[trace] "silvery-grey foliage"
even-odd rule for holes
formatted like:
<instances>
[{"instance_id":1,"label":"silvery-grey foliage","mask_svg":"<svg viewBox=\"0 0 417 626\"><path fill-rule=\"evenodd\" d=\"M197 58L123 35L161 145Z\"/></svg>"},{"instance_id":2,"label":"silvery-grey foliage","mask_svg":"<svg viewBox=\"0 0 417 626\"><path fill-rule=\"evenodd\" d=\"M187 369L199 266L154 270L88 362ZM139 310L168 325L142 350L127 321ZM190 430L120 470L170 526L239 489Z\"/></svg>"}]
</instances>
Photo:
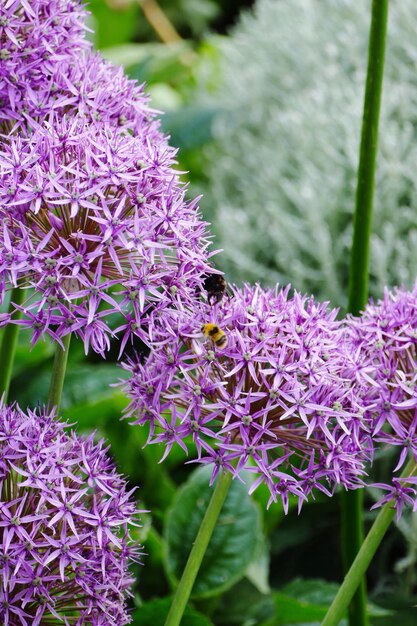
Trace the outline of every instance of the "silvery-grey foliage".
<instances>
[{"instance_id":1,"label":"silvery-grey foliage","mask_svg":"<svg viewBox=\"0 0 417 626\"><path fill-rule=\"evenodd\" d=\"M265 283L290 281L298 289L331 299L334 304L345 304L365 77L371 4L369 0L259 0L253 13L245 14L230 37L219 42L221 79L213 92L213 78L201 75L200 101L221 106L224 112L216 117L214 128L215 142L205 151L207 183L203 205L218 237L217 242L223 249L223 269L235 280L259 280ZM417 273L417 197L415 184L417 161L417 2L413 0L397 0L390 5L386 66L380 128L379 152L374 209L371 268L371 293L380 295L384 285L412 284Z\"/></svg>"}]
</instances>

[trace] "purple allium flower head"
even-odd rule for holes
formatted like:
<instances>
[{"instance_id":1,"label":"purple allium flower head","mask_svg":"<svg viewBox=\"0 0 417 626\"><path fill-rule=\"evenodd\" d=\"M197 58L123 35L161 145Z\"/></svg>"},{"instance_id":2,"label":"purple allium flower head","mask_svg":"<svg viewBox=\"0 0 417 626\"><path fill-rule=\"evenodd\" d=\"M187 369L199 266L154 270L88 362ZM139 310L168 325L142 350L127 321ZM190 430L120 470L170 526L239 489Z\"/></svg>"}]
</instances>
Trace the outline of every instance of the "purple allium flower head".
<instances>
[{"instance_id":1,"label":"purple allium flower head","mask_svg":"<svg viewBox=\"0 0 417 626\"><path fill-rule=\"evenodd\" d=\"M149 97L144 92L143 85L138 85L136 81L130 79L125 75L122 67L117 67L104 59L97 53L91 50L87 50L74 57L68 71L56 76L57 85L55 89L55 94L51 107L61 115L67 115L75 113L89 122L120 127L134 134L148 138L149 142L162 146L166 141L159 131L159 121L155 116L157 112L149 107ZM165 145L165 150L175 154L174 150Z\"/></svg>"},{"instance_id":2,"label":"purple allium flower head","mask_svg":"<svg viewBox=\"0 0 417 626\"><path fill-rule=\"evenodd\" d=\"M57 86L55 79L56 74L62 75L67 71L73 57L81 53L82 49L90 47L84 36L86 12L80 0L3 0L0 4L0 94L1 106L0 120L14 119L16 115L20 116L23 109L40 115L44 109L49 110Z\"/></svg>"},{"instance_id":3,"label":"purple allium flower head","mask_svg":"<svg viewBox=\"0 0 417 626\"><path fill-rule=\"evenodd\" d=\"M32 133L7 136L0 152L0 297L11 286L27 287L27 299L21 308L25 317L17 322L33 329L33 342L45 333L58 340L72 331L83 339L86 349L90 346L102 355L108 347L112 332L107 323L108 317L117 312L121 320L116 331L122 334L122 348L135 335L146 342L149 337L145 328L166 309L182 309L195 299L195 290L201 287L204 273L208 268L208 239L205 223L200 220L195 202L187 203L184 198L185 189L171 165L173 152L162 138L159 142L146 134L132 136L123 129L86 123L83 118L73 117L57 119L52 115Z\"/></svg>"},{"instance_id":4,"label":"purple allium flower head","mask_svg":"<svg viewBox=\"0 0 417 626\"><path fill-rule=\"evenodd\" d=\"M148 107L148 99L142 87L125 75L123 69L114 66L92 50L92 44L84 38L87 13L81 0L10 0L2 3L0 7L0 103L0 132L15 132L22 126L31 129L44 120L53 110L57 116L79 115L87 121L122 127L136 134L146 136L150 142L160 144L165 141L158 131L159 122L155 118L155 112Z\"/></svg>"},{"instance_id":5,"label":"purple allium flower head","mask_svg":"<svg viewBox=\"0 0 417 626\"><path fill-rule=\"evenodd\" d=\"M146 328L167 308L189 309L196 290L201 289L204 273L208 268L208 239L204 223L200 220L195 202L185 202L185 189L173 168L175 151L168 143L141 87L93 51L84 38L85 11L78 0L32 1L4 3L0 11L5 57L0 68L0 90L4 103L0 117L4 121L0 165L0 302L10 287L27 288L27 298L21 309L25 315L19 323L33 328L33 342L46 333L59 342L66 333L74 332L83 339L86 351L90 347L104 355L113 332L121 332L121 351L135 335L146 343L153 331ZM111 330L107 323L110 315L115 321ZM31 51L29 57L21 52L22 47Z\"/></svg>"},{"instance_id":6,"label":"purple allium flower head","mask_svg":"<svg viewBox=\"0 0 417 626\"><path fill-rule=\"evenodd\" d=\"M102 442L95 444L91 436L85 439L66 433L63 423L44 411L25 413L16 406L8 406L0 403L0 623L5 626L40 626L44 624L62 624L82 626L114 625L119 626L130 622L125 605L132 579L128 570L129 561L139 559L139 549L133 546L129 533L129 523L136 524L136 507L125 481L116 471Z\"/></svg>"},{"instance_id":7,"label":"purple allium flower head","mask_svg":"<svg viewBox=\"0 0 417 626\"><path fill-rule=\"evenodd\" d=\"M372 435L375 442L387 447L397 447L398 455L393 472L398 472L405 467L407 459L414 458L417 464L417 284L412 291L397 289L391 292L387 288L382 299L376 303L370 302L361 316L357 318L352 317L348 318L348 337L358 364L358 375L364 384L362 392L362 399L371 423ZM416 477L401 477L393 475L392 483L375 485L385 490L388 494L376 505L377 507L394 498L398 518L401 514L404 504L413 504L415 510L417 506Z\"/></svg>"},{"instance_id":8,"label":"purple allium flower head","mask_svg":"<svg viewBox=\"0 0 417 626\"><path fill-rule=\"evenodd\" d=\"M341 325L335 320L337 311L328 311L327 306L296 293L289 298L289 289L262 290L259 286L245 286L242 290L232 289L232 296L213 306L203 302L192 320L175 318L170 326L165 317L159 340L155 329L155 348L145 363L130 361L123 366L133 374L125 386L131 401L127 413L137 424L150 423L150 442L164 444L164 458L176 442L187 452L187 440L193 439L198 453L198 462L214 464L213 479L221 468L237 475L244 466L255 475L251 492L261 483L268 485L271 495L270 502L281 499L286 511L290 493L297 497L300 505L317 489L330 495L338 483L351 489L360 485L365 463L371 453L368 430L355 396L356 381L354 369L341 340ZM203 336L201 328L206 324L218 325L220 332L210 327L214 341ZM222 331L227 335L227 345L222 345Z\"/></svg>"}]
</instances>

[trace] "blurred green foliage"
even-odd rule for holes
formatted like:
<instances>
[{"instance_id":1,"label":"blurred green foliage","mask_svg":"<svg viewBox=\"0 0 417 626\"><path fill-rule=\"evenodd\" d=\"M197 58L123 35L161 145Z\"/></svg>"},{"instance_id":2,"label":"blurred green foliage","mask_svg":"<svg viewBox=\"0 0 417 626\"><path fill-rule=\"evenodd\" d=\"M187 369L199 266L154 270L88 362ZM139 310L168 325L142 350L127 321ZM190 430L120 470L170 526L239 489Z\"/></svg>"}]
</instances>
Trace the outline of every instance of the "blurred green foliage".
<instances>
[{"instance_id":1,"label":"blurred green foliage","mask_svg":"<svg viewBox=\"0 0 417 626\"><path fill-rule=\"evenodd\" d=\"M158 36L150 22L146 19L142 5L148 4L152 10L155 3L144 0L88 0L87 4L92 15L92 27L94 31L94 42L97 48L101 49L110 47L130 41L145 42L159 41ZM210 31L225 32L237 19L241 10L252 5L255 0L158 0L157 5L181 37L197 41Z\"/></svg>"},{"instance_id":2,"label":"blurred green foliage","mask_svg":"<svg viewBox=\"0 0 417 626\"><path fill-rule=\"evenodd\" d=\"M206 30L217 22L208 20L202 36L167 45L154 38L136 38L134 43L106 47L105 55L124 65L131 76L147 83L155 107L164 111L162 126L180 150L178 158L194 195L203 194L201 204L205 219L211 222L218 246L224 250L217 262L231 281L290 282L297 289L331 301L334 306L346 306L346 292L367 43L369 7L367 0L324 0L318 4L315 0L258 0L255 14L245 13L235 28L238 14L223 19L221 35ZM417 218L414 169L416 155L417 85L414 68L417 9L413 0L393 3L390 19L378 165L372 245L371 288L373 297L379 297L385 285L413 285L417 258ZM174 15L177 0L169 5ZM145 19L139 10L138 21Z\"/></svg>"},{"instance_id":3,"label":"blurred green foliage","mask_svg":"<svg viewBox=\"0 0 417 626\"><path fill-rule=\"evenodd\" d=\"M214 65L206 55L196 72L198 85L189 101L196 108L217 107L218 113L211 124L212 140L200 149L200 169L204 174L191 189L203 195L201 205L224 252L218 262L232 281L291 284L298 290L328 300L335 306L346 306L349 259L367 56L370 4L367 0L282 0L258 0L254 11L244 15L228 37L209 39L218 56ZM390 9L377 167L371 247L370 287L372 297L381 297L384 287L403 284L411 288L416 278L417 252L417 197L414 171L417 154L417 83L415 70L417 15L417 5L414 0L394 1Z\"/></svg>"}]
</instances>

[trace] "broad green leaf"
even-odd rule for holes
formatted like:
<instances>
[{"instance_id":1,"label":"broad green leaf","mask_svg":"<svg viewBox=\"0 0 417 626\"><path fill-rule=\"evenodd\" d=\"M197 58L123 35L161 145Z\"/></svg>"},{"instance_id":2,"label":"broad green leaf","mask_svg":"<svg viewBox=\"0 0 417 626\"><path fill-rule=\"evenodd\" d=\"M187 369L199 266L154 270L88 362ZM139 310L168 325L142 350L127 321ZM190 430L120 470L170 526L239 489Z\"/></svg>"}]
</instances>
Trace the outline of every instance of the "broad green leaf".
<instances>
[{"instance_id":1,"label":"broad green leaf","mask_svg":"<svg viewBox=\"0 0 417 626\"><path fill-rule=\"evenodd\" d=\"M311 604L330 606L339 588L339 584L319 579L303 579L299 578L292 581L281 589L284 594ZM389 615L390 611L371 602L367 602L367 613L372 617Z\"/></svg>"},{"instance_id":2,"label":"broad green leaf","mask_svg":"<svg viewBox=\"0 0 417 626\"><path fill-rule=\"evenodd\" d=\"M269 548L269 544L263 535L259 535L254 557L250 563L246 571L245 576L261 594L266 594L270 593L269 578L269 571L270 561L269 556L270 552Z\"/></svg>"},{"instance_id":3,"label":"broad green leaf","mask_svg":"<svg viewBox=\"0 0 417 626\"><path fill-rule=\"evenodd\" d=\"M271 617L274 613L274 603L271 595L262 593L245 577L225 593L220 599L214 615L215 622L219 625L242 626L251 626L259 623Z\"/></svg>"},{"instance_id":4,"label":"broad green leaf","mask_svg":"<svg viewBox=\"0 0 417 626\"><path fill-rule=\"evenodd\" d=\"M144 44L125 44L107 49L102 52L107 59L118 65L123 65L130 76L140 82L153 83L164 83L175 84L190 77L190 62L194 55L189 44L184 41L177 44L160 44L156 43Z\"/></svg>"},{"instance_id":5,"label":"broad green leaf","mask_svg":"<svg viewBox=\"0 0 417 626\"><path fill-rule=\"evenodd\" d=\"M407 611L403 611L393 612L392 615L379 619L373 619L372 626L416 626L416 607Z\"/></svg>"},{"instance_id":6,"label":"broad green leaf","mask_svg":"<svg viewBox=\"0 0 417 626\"><path fill-rule=\"evenodd\" d=\"M329 606L333 600L338 590L339 586L337 583L327 581L320 579L307 579L297 578L292 581L280 589L280 592L285 595L311 605Z\"/></svg>"},{"instance_id":7,"label":"broad green leaf","mask_svg":"<svg viewBox=\"0 0 417 626\"><path fill-rule=\"evenodd\" d=\"M411 594L404 585L401 589L392 586L389 590L384 588L380 589L378 595L376 595L375 600L379 605L388 610L404 611L413 610L414 615L416 615L417 601L417 593Z\"/></svg>"},{"instance_id":8,"label":"broad green leaf","mask_svg":"<svg viewBox=\"0 0 417 626\"><path fill-rule=\"evenodd\" d=\"M276 614L274 620L270 623L276 626L283 626L288 624L311 623L320 622L324 617L327 611L328 605L321 606L304 600L289 596L284 593L277 592L273 594L274 598Z\"/></svg>"},{"instance_id":9,"label":"broad green leaf","mask_svg":"<svg viewBox=\"0 0 417 626\"><path fill-rule=\"evenodd\" d=\"M414 599L413 604L409 603L407 605L400 609L386 611L385 615L377 616L373 617L372 622L372 626L415 626L416 624L417 599Z\"/></svg>"},{"instance_id":10,"label":"broad green leaf","mask_svg":"<svg viewBox=\"0 0 417 626\"><path fill-rule=\"evenodd\" d=\"M212 132L213 122L220 109L212 107L200 107L193 105L189 105L177 110L167 112L163 117L161 121L163 130L170 134L172 144L186 150L197 148L211 141L213 137Z\"/></svg>"},{"instance_id":11,"label":"broad green leaf","mask_svg":"<svg viewBox=\"0 0 417 626\"><path fill-rule=\"evenodd\" d=\"M62 409L86 403L95 403L111 397L115 394L115 389L109 385L119 382L117 381L127 374L115 364L110 364L94 365L93 367L86 365L80 365L68 370L66 375L62 403Z\"/></svg>"},{"instance_id":12,"label":"broad green leaf","mask_svg":"<svg viewBox=\"0 0 417 626\"><path fill-rule=\"evenodd\" d=\"M133 613L133 619L132 626L163 626L165 622L173 598L163 598L149 601L145 603ZM179 626L213 626L212 622L204 615L194 610L187 607Z\"/></svg>"},{"instance_id":13,"label":"broad green leaf","mask_svg":"<svg viewBox=\"0 0 417 626\"><path fill-rule=\"evenodd\" d=\"M227 589L242 578L255 553L258 538L261 532L261 515L258 507L247 493L247 486L234 479L219 518L194 586L192 596L196 598L209 597ZM202 467L195 471L185 485L180 489L168 514L165 527L165 534L167 549L167 572L172 579L178 580L185 566L187 559L213 491L213 487L209 487L211 467Z\"/></svg>"},{"instance_id":14,"label":"broad green leaf","mask_svg":"<svg viewBox=\"0 0 417 626\"><path fill-rule=\"evenodd\" d=\"M116 382L123 376L123 371L114 364L90 365L83 363L67 369L61 404L63 411L75 405L95 403L101 400L110 398L116 391L109 385ZM52 362L51 366L35 372L25 380L24 385L18 385L16 396L23 407L32 404L34 398L43 404L47 401L50 383Z\"/></svg>"},{"instance_id":15,"label":"broad green leaf","mask_svg":"<svg viewBox=\"0 0 417 626\"><path fill-rule=\"evenodd\" d=\"M273 594L275 606L275 617L262 626L286 626L292 624L299 626L302 624L319 624L324 617L339 588L338 584L319 579L296 579ZM369 603L367 609L370 616L388 614L382 608Z\"/></svg>"},{"instance_id":16,"label":"broad green leaf","mask_svg":"<svg viewBox=\"0 0 417 626\"><path fill-rule=\"evenodd\" d=\"M93 15L93 22L91 25L95 32L94 37L94 41L97 48L102 48L116 45L133 38L137 29L138 20L144 18L140 13L139 4L135 2L127 3L118 7L118 9L111 8L110 4L101 0L89 0L88 6Z\"/></svg>"},{"instance_id":17,"label":"broad green leaf","mask_svg":"<svg viewBox=\"0 0 417 626\"><path fill-rule=\"evenodd\" d=\"M47 340L45 341L40 340L30 349L28 349L31 339L31 332L23 331L19 333L18 343L15 355L15 359L13 369L13 374L16 376L25 372L29 375L27 371L31 368L37 368L42 364L52 359L54 353L55 347L52 342Z\"/></svg>"},{"instance_id":18,"label":"broad green leaf","mask_svg":"<svg viewBox=\"0 0 417 626\"><path fill-rule=\"evenodd\" d=\"M77 422L79 428L84 431L98 430L109 437L112 433L113 429L113 425L115 425L114 434L116 438L124 439L125 444L131 440L129 430L129 424L123 421L119 423L123 410L126 406L127 400L123 393L119 389L109 388L109 392L105 387L102 397L95 398L69 406L63 410L63 414L69 421L73 420ZM94 366L90 368L92 377L96 374Z\"/></svg>"},{"instance_id":19,"label":"broad green leaf","mask_svg":"<svg viewBox=\"0 0 417 626\"><path fill-rule=\"evenodd\" d=\"M51 376L52 360L50 360L50 367L43 367L42 364L35 365L25 369L21 369L20 373L12 379L10 393L10 397L14 399L19 403L21 407L33 406L35 404L45 405L47 401L48 397Z\"/></svg>"}]
</instances>

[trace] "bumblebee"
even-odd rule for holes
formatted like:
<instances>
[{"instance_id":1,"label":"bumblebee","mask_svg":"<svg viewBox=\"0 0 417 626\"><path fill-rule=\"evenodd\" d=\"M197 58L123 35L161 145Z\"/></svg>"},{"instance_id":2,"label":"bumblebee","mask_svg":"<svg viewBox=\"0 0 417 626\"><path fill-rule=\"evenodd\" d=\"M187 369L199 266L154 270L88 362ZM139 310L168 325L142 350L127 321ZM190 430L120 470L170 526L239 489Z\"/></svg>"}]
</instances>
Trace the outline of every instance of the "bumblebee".
<instances>
[{"instance_id":1,"label":"bumblebee","mask_svg":"<svg viewBox=\"0 0 417 626\"><path fill-rule=\"evenodd\" d=\"M226 333L218 326L213 323L208 323L201 326L201 331L205 337L210 339L216 347L220 349L224 349L227 345L228 341Z\"/></svg>"},{"instance_id":2,"label":"bumblebee","mask_svg":"<svg viewBox=\"0 0 417 626\"><path fill-rule=\"evenodd\" d=\"M207 293L209 305L218 304L222 299L225 293L226 293L227 285L226 281L223 275L211 273L205 275L203 285L204 289Z\"/></svg>"}]
</instances>

